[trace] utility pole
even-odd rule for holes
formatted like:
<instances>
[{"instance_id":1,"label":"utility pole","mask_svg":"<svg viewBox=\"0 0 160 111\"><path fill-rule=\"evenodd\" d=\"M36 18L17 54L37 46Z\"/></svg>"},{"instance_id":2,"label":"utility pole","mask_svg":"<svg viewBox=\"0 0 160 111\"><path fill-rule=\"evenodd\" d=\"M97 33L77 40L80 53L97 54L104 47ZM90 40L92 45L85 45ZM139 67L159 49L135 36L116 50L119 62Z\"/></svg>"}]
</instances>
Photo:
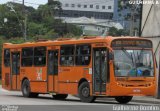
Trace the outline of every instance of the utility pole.
<instances>
[{"instance_id":1,"label":"utility pole","mask_svg":"<svg viewBox=\"0 0 160 111\"><path fill-rule=\"evenodd\" d=\"M134 24L134 15L135 11L134 13L135 8L134 10L134 4L132 4L131 10L131 14L130 27L130 36L133 36Z\"/></svg>"},{"instance_id":2,"label":"utility pole","mask_svg":"<svg viewBox=\"0 0 160 111\"><path fill-rule=\"evenodd\" d=\"M22 3L23 4L22 15L24 15L23 26L23 35L25 42L27 39L27 17L25 7L25 1L23 0Z\"/></svg>"}]
</instances>

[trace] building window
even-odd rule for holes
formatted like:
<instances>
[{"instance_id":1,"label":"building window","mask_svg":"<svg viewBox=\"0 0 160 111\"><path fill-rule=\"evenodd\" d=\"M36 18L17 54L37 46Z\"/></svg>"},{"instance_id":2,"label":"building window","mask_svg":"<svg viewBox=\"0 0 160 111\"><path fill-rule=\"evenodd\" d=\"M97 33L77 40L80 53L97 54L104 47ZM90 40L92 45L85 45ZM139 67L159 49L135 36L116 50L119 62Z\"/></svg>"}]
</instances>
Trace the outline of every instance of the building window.
<instances>
[{"instance_id":1,"label":"building window","mask_svg":"<svg viewBox=\"0 0 160 111\"><path fill-rule=\"evenodd\" d=\"M10 67L10 50L8 49L4 49L4 63L5 67Z\"/></svg>"},{"instance_id":2,"label":"building window","mask_svg":"<svg viewBox=\"0 0 160 111\"><path fill-rule=\"evenodd\" d=\"M64 45L66 46L61 46L60 55L61 56L60 59L60 65L67 66L73 66L74 64L74 52L75 46L73 45Z\"/></svg>"},{"instance_id":3,"label":"building window","mask_svg":"<svg viewBox=\"0 0 160 111\"><path fill-rule=\"evenodd\" d=\"M84 5L84 8L87 8L87 5Z\"/></svg>"},{"instance_id":4,"label":"building window","mask_svg":"<svg viewBox=\"0 0 160 111\"><path fill-rule=\"evenodd\" d=\"M33 64L33 48L23 48L22 51L22 58L21 62L22 60L21 65L24 66L32 66Z\"/></svg>"},{"instance_id":5,"label":"building window","mask_svg":"<svg viewBox=\"0 0 160 111\"><path fill-rule=\"evenodd\" d=\"M69 7L69 4L65 4L65 7Z\"/></svg>"},{"instance_id":6,"label":"building window","mask_svg":"<svg viewBox=\"0 0 160 111\"><path fill-rule=\"evenodd\" d=\"M108 6L108 9L112 9L112 7L110 6Z\"/></svg>"},{"instance_id":7,"label":"building window","mask_svg":"<svg viewBox=\"0 0 160 111\"><path fill-rule=\"evenodd\" d=\"M79 4L76 6L80 8L81 6L81 4Z\"/></svg>"},{"instance_id":8,"label":"building window","mask_svg":"<svg viewBox=\"0 0 160 111\"><path fill-rule=\"evenodd\" d=\"M96 9L99 9L99 5L96 5Z\"/></svg>"},{"instance_id":9,"label":"building window","mask_svg":"<svg viewBox=\"0 0 160 111\"><path fill-rule=\"evenodd\" d=\"M102 9L105 9L105 6L102 6Z\"/></svg>"},{"instance_id":10,"label":"building window","mask_svg":"<svg viewBox=\"0 0 160 111\"><path fill-rule=\"evenodd\" d=\"M46 64L46 47L35 47L34 50L34 65L37 66L45 66Z\"/></svg>"},{"instance_id":11,"label":"building window","mask_svg":"<svg viewBox=\"0 0 160 111\"><path fill-rule=\"evenodd\" d=\"M93 5L90 5L90 8L93 8Z\"/></svg>"},{"instance_id":12,"label":"building window","mask_svg":"<svg viewBox=\"0 0 160 111\"><path fill-rule=\"evenodd\" d=\"M75 7L75 4L70 5L73 7Z\"/></svg>"},{"instance_id":13,"label":"building window","mask_svg":"<svg viewBox=\"0 0 160 111\"><path fill-rule=\"evenodd\" d=\"M91 46L89 45L77 45L76 48L76 63L75 61L76 65L89 65L90 64L91 54Z\"/></svg>"}]
</instances>

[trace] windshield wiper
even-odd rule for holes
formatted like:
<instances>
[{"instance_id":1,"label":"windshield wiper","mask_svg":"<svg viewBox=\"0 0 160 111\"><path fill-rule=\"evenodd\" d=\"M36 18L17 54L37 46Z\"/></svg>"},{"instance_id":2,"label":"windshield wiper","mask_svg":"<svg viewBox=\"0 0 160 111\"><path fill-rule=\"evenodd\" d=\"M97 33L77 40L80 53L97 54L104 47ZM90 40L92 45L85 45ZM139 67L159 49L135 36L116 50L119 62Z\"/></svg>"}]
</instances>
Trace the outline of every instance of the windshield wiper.
<instances>
[{"instance_id":1,"label":"windshield wiper","mask_svg":"<svg viewBox=\"0 0 160 111\"><path fill-rule=\"evenodd\" d=\"M133 66L134 64L133 56L131 55L122 47L122 51L126 54L127 57L128 55L128 59L129 57L132 61Z\"/></svg>"},{"instance_id":2,"label":"windshield wiper","mask_svg":"<svg viewBox=\"0 0 160 111\"><path fill-rule=\"evenodd\" d=\"M139 64L142 56L142 51L143 53L144 49L143 47L139 55L138 56L138 51L137 54L137 59L135 60L136 64L138 59L138 62Z\"/></svg>"}]
</instances>

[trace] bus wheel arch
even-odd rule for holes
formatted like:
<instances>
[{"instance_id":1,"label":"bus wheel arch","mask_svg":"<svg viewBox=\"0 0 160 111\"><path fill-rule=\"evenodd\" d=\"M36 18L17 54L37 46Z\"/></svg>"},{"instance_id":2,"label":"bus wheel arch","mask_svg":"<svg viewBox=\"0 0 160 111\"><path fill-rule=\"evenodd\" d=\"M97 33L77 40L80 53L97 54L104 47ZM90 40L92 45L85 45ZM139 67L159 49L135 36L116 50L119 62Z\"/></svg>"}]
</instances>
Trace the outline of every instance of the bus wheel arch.
<instances>
[{"instance_id":1,"label":"bus wheel arch","mask_svg":"<svg viewBox=\"0 0 160 111\"><path fill-rule=\"evenodd\" d=\"M95 102L93 101L97 98L93 96L90 96L90 87L88 81L82 81L79 85L78 89L78 93L81 101L84 102L88 103Z\"/></svg>"},{"instance_id":2,"label":"bus wheel arch","mask_svg":"<svg viewBox=\"0 0 160 111\"><path fill-rule=\"evenodd\" d=\"M80 85L84 82L89 82L84 78L80 79L80 81L78 83L78 89Z\"/></svg>"},{"instance_id":3,"label":"bus wheel arch","mask_svg":"<svg viewBox=\"0 0 160 111\"><path fill-rule=\"evenodd\" d=\"M23 82L26 80L30 80L26 77L25 76L22 80L21 85L21 90L22 88Z\"/></svg>"},{"instance_id":4,"label":"bus wheel arch","mask_svg":"<svg viewBox=\"0 0 160 111\"><path fill-rule=\"evenodd\" d=\"M21 85L22 95L25 97L38 97L39 94L37 93L32 93L31 91L30 80L29 82L28 78L24 78L22 81Z\"/></svg>"}]
</instances>

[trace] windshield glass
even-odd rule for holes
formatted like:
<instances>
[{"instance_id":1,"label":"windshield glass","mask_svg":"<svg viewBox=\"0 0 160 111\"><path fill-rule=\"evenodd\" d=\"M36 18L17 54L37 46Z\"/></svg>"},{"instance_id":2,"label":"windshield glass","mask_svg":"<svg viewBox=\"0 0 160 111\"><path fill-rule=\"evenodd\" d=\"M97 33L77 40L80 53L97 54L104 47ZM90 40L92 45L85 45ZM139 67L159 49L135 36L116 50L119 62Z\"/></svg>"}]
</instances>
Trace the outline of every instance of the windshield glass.
<instances>
[{"instance_id":1,"label":"windshield glass","mask_svg":"<svg viewBox=\"0 0 160 111\"><path fill-rule=\"evenodd\" d=\"M115 72L115 76L130 76L134 77L145 76L145 77L154 76L153 60L152 51L150 50L129 50L124 49L120 50L114 50L114 58Z\"/></svg>"}]
</instances>

